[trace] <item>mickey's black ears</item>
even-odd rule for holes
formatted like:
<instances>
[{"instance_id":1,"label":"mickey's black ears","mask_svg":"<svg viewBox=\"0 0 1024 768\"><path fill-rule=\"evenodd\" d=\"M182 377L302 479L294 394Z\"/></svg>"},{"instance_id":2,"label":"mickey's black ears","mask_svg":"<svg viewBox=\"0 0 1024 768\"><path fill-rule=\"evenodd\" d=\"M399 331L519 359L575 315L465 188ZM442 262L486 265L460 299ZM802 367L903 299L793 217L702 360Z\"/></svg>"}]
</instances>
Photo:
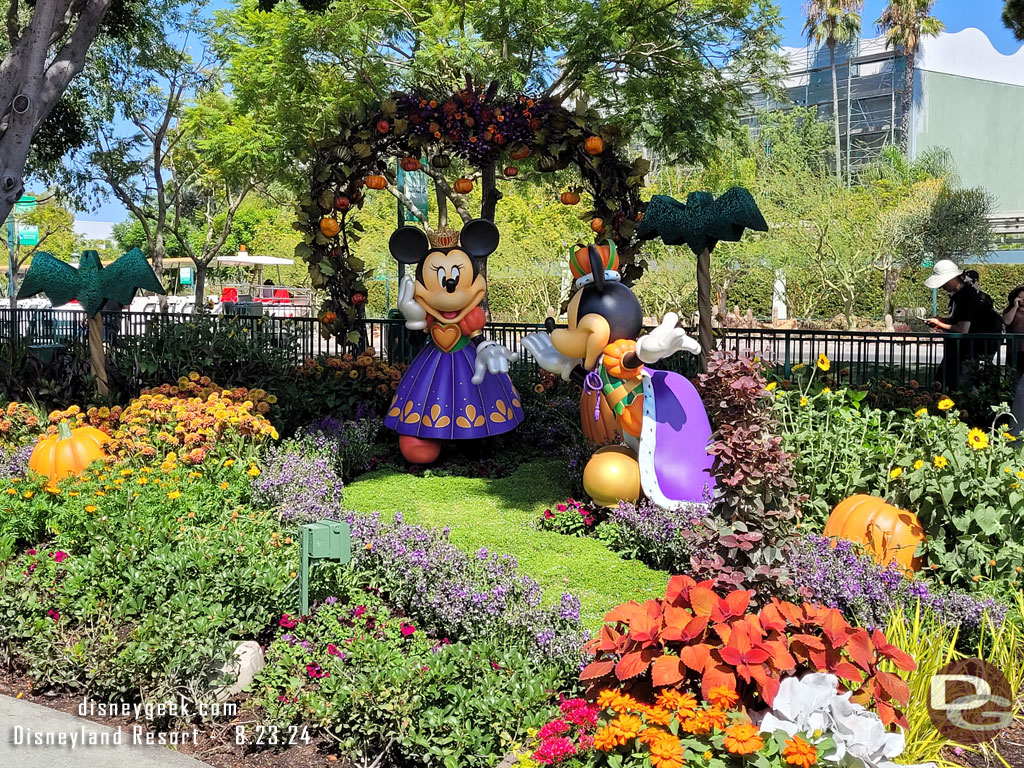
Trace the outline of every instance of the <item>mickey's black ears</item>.
<instances>
[{"instance_id":1,"label":"mickey's black ears","mask_svg":"<svg viewBox=\"0 0 1024 768\"><path fill-rule=\"evenodd\" d=\"M499 242L499 233L495 225L489 220L478 218L470 221L464 225L460 237L460 249L476 259L484 259L497 249Z\"/></svg>"},{"instance_id":2,"label":"mickey's black ears","mask_svg":"<svg viewBox=\"0 0 1024 768\"><path fill-rule=\"evenodd\" d=\"M595 245L591 244L588 249L591 271L594 280L594 284L599 292L604 291L605 279L605 265L600 253Z\"/></svg>"},{"instance_id":3,"label":"mickey's black ears","mask_svg":"<svg viewBox=\"0 0 1024 768\"><path fill-rule=\"evenodd\" d=\"M426 257L430 250L429 242L425 233L419 228L412 226L403 226L393 232L389 240L389 249L393 257L399 262L405 264L414 264Z\"/></svg>"}]
</instances>

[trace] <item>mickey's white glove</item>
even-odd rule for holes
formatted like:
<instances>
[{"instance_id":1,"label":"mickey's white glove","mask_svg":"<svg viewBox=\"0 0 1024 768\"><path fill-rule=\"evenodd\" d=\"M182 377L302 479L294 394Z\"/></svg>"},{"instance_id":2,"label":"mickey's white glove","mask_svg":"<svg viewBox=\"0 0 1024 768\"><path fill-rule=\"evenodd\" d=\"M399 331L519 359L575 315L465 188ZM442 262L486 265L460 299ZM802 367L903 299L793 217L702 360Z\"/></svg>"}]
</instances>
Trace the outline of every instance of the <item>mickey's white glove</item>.
<instances>
[{"instance_id":1,"label":"mickey's white glove","mask_svg":"<svg viewBox=\"0 0 1024 768\"><path fill-rule=\"evenodd\" d=\"M405 320L406 328L410 330L423 330L426 326L427 311L414 299L415 289L415 279L407 275L402 278L399 286L398 307Z\"/></svg>"},{"instance_id":2,"label":"mickey's white glove","mask_svg":"<svg viewBox=\"0 0 1024 768\"><path fill-rule=\"evenodd\" d=\"M580 358L570 358L560 353L553 345L549 334L545 332L539 332L522 337L522 344L537 361L541 368L551 373L561 376L563 380L568 381L570 374L575 367L583 362Z\"/></svg>"},{"instance_id":3,"label":"mickey's white glove","mask_svg":"<svg viewBox=\"0 0 1024 768\"><path fill-rule=\"evenodd\" d=\"M686 351L695 355L701 354L702 349L698 341L688 336L684 329L676 327L678 317L677 313L669 312L664 317L660 325L648 334L637 341L635 354L644 364L651 364L668 357L680 351Z\"/></svg>"},{"instance_id":4,"label":"mickey's white glove","mask_svg":"<svg viewBox=\"0 0 1024 768\"><path fill-rule=\"evenodd\" d=\"M484 379L487 372L495 375L508 373L510 362L514 362L519 359L518 353L512 352L498 342L487 340L476 347L475 372L471 380L474 385L479 385Z\"/></svg>"}]
</instances>

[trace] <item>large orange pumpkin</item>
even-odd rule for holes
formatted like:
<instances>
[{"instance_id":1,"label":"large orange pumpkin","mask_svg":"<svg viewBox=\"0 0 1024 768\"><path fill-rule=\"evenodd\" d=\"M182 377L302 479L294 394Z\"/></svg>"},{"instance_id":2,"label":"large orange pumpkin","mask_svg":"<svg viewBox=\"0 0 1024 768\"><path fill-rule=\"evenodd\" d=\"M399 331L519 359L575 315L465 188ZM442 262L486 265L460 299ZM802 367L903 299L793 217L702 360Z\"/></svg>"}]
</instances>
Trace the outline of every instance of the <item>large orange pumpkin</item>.
<instances>
[{"instance_id":1,"label":"large orange pumpkin","mask_svg":"<svg viewBox=\"0 0 1024 768\"><path fill-rule=\"evenodd\" d=\"M919 520L915 514L886 503L884 499L864 494L857 494L844 500L837 505L829 517L824 532L825 536L847 539L861 544L884 566L896 561L909 571L918 571L921 566L921 559L914 556L917 545L926 541L926 535Z\"/></svg>"},{"instance_id":2,"label":"large orange pumpkin","mask_svg":"<svg viewBox=\"0 0 1024 768\"><path fill-rule=\"evenodd\" d=\"M322 233L326 237L334 237L338 235L340 231L340 227L339 223L336 219L329 217L325 217L320 220L319 227Z\"/></svg>"},{"instance_id":3,"label":"large orange pumpkin","mask_svg":"<svg viewBox=\"0 0 1024 768\"><path fill-rule=\"evenodd\" d=\"M371 189L378 190L384 189L387 184L387 180L385 176L378 174L373 174L366 177L366 186Z\"/></svg>"},{"instance_id":4,"label":"large orange pumpkin","mask_svg":"<svg viewBox=\"0 0 1024 768\"><path fill-rule=\"evenodd\" d=\"M585 150L588 154L595 155L600 154L604 149L604 142L602 138L598 136L592 136L585 139L584 146Z\"/></svg>"},{"instance_id":5,"label":"large orange pumpkin","mask_svg":"<svg viewBox=\"0 0 1024 768\"><path fill-rule=\"evenodd\" d=\"M30 456L29 468L38 474L48 477L52 481L57 481L69 475L78 475L94 461L105 458L107 454L103 445L110 440L109 436L100 430L90 426L82 426L72 430L66 422L61 422L58 427L58 433L41 439Z\"/></svg>"},{"instance_id":6,"label":"large orange pumpkin","mask_svg":"<svg viewBox=\"0 0 1024 768\"><path fill-rule=\"evenodd\" d=\"M455 191L459 194L467 194L471 192L473 188L473 182L467 178L463 177L456 180L453 186Z\"/></svg>"}]
</instances>

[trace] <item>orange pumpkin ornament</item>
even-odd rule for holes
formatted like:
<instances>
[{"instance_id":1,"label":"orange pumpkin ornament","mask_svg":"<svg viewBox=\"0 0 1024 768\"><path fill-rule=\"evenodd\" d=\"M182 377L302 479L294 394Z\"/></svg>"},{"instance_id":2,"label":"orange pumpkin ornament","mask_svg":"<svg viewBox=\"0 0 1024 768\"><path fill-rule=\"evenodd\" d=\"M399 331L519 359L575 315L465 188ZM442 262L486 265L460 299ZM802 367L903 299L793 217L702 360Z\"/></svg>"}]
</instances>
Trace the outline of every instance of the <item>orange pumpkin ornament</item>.
<instances>
[{"instance_id":1,"label":"orange pumpkin ornament","mask_svg":"<svg viewBox=\"0 0 1024 768\"><path fill-rule=\"evenodd\" d=\"M371 189L378 190L384 189L387 183L387 180L385 176L378 174L368 175L366 179L366 186Z\"/></svg>"},{"instance_id":2,"label":"orange pumpkin ornament","mask_svg":"<svg viewBox=\"0 0 1024 768\"><path fill-rule=\"evenodd\" d=\"M530 156L530 149L523 143L512 148L509 154L512 159L521 160Z\"/></svg>"},{"instance_id":3,"label":"orange pumpkin ornament","mask_svg":"<svg viewBox=\"0 0 1024 768\"><path fill-rule=\"evenodd\" d=\"M401 162L401 168L407 172L414 172L420 170L421 166L421 161L414 157L406 157Z\"/></svg>"},{"instance_id":4,"label":"orange pumpkin ornament","mask_svg":"<svg viewBox=\"0 0 1024 768\"><path fill-rule=\"evenodd\" d=\"M504 175L507 177L514 177L518 175L519 169L514 166L509 166L504 168Z\"/></svg>"},{"instance_id":5,"label":"orange pumpkin ornament","mask_svg":"<svg viewBox=\"0 0 1024 768\"><path fill-rule=\"evenodd\" d=\"M573 191L566 191L561 194L561 202L566 205L571 206L578 204L580 201L580 195Z\"/></svg>"},{"instance_id":6,"label":"orange pumpkin ornament","mask_svg":"<svg viewBox=\"0 0 1024 768\"><path fill-rule=\"evenodd\" d=\"M603 219L599 218L593 218L590 223L590 227L594 232L599 233L603 232L604 228L604 224Z\"/></svg>"},{"instance_id":7,"label":"orange pumpkin ornament","mask_svg":"<svg viewBox=\"0 0 1024 768\"><path fill-rule=\"evenodd\" d=\"M58 426L57 434L48 436L40 440L30 456L29 468L38 474L48 477L51 481L55 482L69 475L79 475L93 462L105 458L108 454L102 446L111 439L108 435L95 427L83 426L72 430L67 423L62 421Z\"/></svg>"},{"instance_id":8,"label":"orange pumpkin ornament","mask_svg":"<svg viewBox=\"0 0 1024 768\"><path fill-rule=\"evenodd\" d=\"M334 237L338 235L340 231L340 225L336 219L329 217L325 217L320 220L319 226L320 230L325 237Z\"/></svg>"},{"instance_id":9,"label":"orange pumpkin ornament","mask_svg":"<svg viewBox=\"0 0 1024 768\"><path fill-rule=\"evenodd\" d=\"M884 499L864 494L856 494L840 502L831 513L824 530L824 536L850 540L861 544L884 566L896 561L908 571L918 571L922 565L921 558L913 556L917 546L927 538L921 523L915 514L889 504Z\"/></svg>"},{"instance_id":10,"label":"orange pumpkin ornament","mask_svg":"<svg viewBox=\"0 0 1024 768\"><path fill-rule=\"evenodd\" d=\"M473 188L473 182L467 178L463 177L456 180L453 186L455 191L460 194L467 194L471 192Z\"/></svg>"},{"instance_id":11,"label":"orange pumpkin ornament","mask_svg":"<svg viewBox=\"0 0 1024 768\"><path fill-rule=\"evenodd\" d=\"M591 155L597 155L604 151L604 141L598 136L592 136L585 139L584 148L587 153Z\"/></svg>"}]
</instances>

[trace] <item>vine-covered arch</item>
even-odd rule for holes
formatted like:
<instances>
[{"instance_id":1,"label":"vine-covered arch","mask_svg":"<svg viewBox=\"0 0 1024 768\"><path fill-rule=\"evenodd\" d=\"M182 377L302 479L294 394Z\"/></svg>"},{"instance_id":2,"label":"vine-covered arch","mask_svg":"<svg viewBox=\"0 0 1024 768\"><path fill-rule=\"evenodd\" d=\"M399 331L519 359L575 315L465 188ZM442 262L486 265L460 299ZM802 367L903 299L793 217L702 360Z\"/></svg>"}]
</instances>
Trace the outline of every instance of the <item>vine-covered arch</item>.
<instances>
[{"instance_id":1,"label":"vine-covered arch","mask_svg":"<svg viewBox=\"0 0 1024 768\"><path fill-rule=\"evenodd\" d=\"M522 168L542 175L574 167L592 204L580 217L590 220L596 241L611 239L617 244L624 281L631 282L643 272L634 225L642 218L644 205L639 193L650 165L643 158L627 162L621 154L623 139L617 127L602 123L596 114L581 107L573 112L554 100L520 94L504 98L497 96L495 84L484 90L469 82L465 88L444 97L427 94L397 93L387 100L361 105L340 119L339 133L321 143L312 161L310 191L301 201L298 226L303 235L295 255L308 264L313 286L324 289L328 296L318 313L326 333L340 336L351 330L366 300L365 265L352 252L361 230L356 214L373 190L386 190L403 202L418 219L424 219L398 187L391 161L397 158L407 171L422 170L432 179L437 199L438 226L446 226L449 205L465 223L472 217L466 196L479 181L482 193L480 216L492 220L500 194L496 182L518 176ZM453 157L467 167L463 175L453 179ZM572 189L562 199L569 205L580 201Z\"/></svg>"}]
</instances>

